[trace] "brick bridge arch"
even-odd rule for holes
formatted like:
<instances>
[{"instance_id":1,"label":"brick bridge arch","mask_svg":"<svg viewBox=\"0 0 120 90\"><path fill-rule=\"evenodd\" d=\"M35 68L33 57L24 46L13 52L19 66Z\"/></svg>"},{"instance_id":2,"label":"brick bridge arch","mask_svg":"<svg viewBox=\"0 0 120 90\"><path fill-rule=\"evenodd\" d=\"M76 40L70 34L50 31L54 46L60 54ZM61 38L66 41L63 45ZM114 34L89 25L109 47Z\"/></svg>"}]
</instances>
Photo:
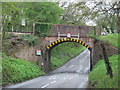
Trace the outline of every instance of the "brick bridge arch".
<instances>
[{"instance_id":1,"label":"brick bridge arch","mask_svg":"<svg viewBox=\"0 0 120 90\"><path fill-rule=\"evenodd\" d=\"M80 40L76 39L69 38L65 38L63 39L59 39L55 41L54 41L50 44L46 45L44 50L42 50L42 56L41 61L41 65L40 65L42 69L46 72L49 72L51 68L51 57L50 59L51 55L51 50L58 45L62 43L69 42L75 42L80 44L87 48L90 52L91 55L92 51L92 47L87 44L84 42ZM92 61L91 60L93 59L90 59L90 71L92 68Z\"/></svg>"},{"instance_id":2,"label":"brick bridge arch","mask_svg":"<svg viewBox=\"0 0 120 90\"><path fill-rule=\"evenodd\" d=\"M39 59L39 64L41 67L45 72L49 72L50 70L51 65L49 64L51 64L50 55L52 48L53 48L59 44L61 43L68 42L74 42L79 43L86 47L89 51L90 49L90 71L92 68L92 48L94 45L94 39L90 38L89 35L90 32L94 30L92 29L95 27L89 26L83 26L75 25L77 26L69 25L65 25L53 24L51 29L48 35L46 35L48 36L44 38L43 42L41 42L41 44L40 49L42 50L42 54ZM62 34L65 34L69 32L73 35L79 34L79 38L77 39L71 38L59 39L58 36L58 32ZM100 35L100 33L101 31L99 27L96 27L96 32L93 33L96 35Z\"/></svg>"},{"instance_id":3,"label":"brick bridge arch","mask_svg":"<svg viewBox=\"0 0 120 90\"><path fill-rule=\"evenodd\" d=\"M82 41L77 39L67 38L69 39L65 38L63 39L59 39L46 46L46 49L49 50L53 48L59 44L63 43L64 42L74 42L79 43L86 47L87 49L91 51L93 49L88 45L86 44Z\"/></svg>"}]
</instances>

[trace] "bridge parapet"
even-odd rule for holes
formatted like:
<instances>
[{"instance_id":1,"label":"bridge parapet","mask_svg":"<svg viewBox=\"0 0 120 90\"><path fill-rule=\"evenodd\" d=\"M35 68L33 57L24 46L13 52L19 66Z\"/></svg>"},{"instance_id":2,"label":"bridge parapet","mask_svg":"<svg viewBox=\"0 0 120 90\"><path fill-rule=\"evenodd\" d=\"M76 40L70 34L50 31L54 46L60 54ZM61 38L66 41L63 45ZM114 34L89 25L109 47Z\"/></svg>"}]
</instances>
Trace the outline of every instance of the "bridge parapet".
<instances>
[{"instance_id":1,"label":"bridge parapet","mask_svg":"<svg viewBox=\"0 0 120 90\"><path fill-rule=\"evenodd\" d=\"M73 25L67 25L57 24L53 24L49 34L48 36L57 36L58 31L59 32L65 34L69 32L71 32L73 34L78 34L78 32L80 36L88 35L91 31L92 33L95 27L96 31L94 34L99 35L101 34L101 28L99 27L87 26Z\"/></svg>"}]
</instances>

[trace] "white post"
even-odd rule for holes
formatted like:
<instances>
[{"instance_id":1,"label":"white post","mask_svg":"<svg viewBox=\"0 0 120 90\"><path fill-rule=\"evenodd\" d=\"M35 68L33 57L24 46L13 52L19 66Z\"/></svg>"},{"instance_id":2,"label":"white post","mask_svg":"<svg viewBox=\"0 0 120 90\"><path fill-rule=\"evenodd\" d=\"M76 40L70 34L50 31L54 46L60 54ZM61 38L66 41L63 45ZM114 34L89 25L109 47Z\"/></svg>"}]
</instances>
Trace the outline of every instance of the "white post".
<instances>
[{"instance_id":1,"label":"white post","mask_svg":"<svg viewBox=\"0 0 120 90\"><path fill-rule=\"evenodd\" d=\"M35 34L35 23L33 23L33 34Z\"/></svg>"},{"instance_id":2,"label":"white post","mask_svg":"<svg viewBox=\"0 0 120 90\"><path fill-rule=\"evenodd\" d=\"M79 39L79 32L78 34L78 41Z\"/></svg>"},{"instance_id":3,"label":"white post","mask_svg":"<svg viewBox=\"0 0 120 90\"><path fill-rule=\"evenodd\" d=\"M58 40L60 37L60 33L58 31Z\"/></svg>"}]
</instances>

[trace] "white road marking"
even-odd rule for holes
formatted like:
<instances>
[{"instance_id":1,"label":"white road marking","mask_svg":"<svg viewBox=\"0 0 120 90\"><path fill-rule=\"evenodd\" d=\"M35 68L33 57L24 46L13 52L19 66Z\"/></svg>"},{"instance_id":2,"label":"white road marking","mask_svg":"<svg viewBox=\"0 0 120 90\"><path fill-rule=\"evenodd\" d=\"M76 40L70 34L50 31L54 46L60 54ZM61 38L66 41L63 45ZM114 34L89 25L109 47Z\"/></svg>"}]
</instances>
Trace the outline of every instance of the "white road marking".
<instances>
[{"instance_id":1,"label":"white road marking","mask_svg":"<svg viewBox=\"0 0 120 90\"><path fill-rule=\"evenodd\" d=\"M89 72L90 66L84 70L84 74L87 70Z\"/></svg>"},{"instance_id":2,"label":"white road marking","mask_svg":"<svg viewBox=\"0 0 120 90\"><path fill-rule=\"evenodd\" d=\"M78 76L78 72L77 74L74 76Z\"/></svg>"},{"instance_id":3,"label":"white road marking","mask_svg":"<svg viewBox=\"0 0 120 90\"><path fill-rule=\"evenodd\" d=\"M79 73L81 69L80 69L76 71L78 72L76 73Z\"/></svg>"},{"instance_id":4,"label":"white road marking","mask_svg":"<svg viewBox=\"0 0 120 90\"><path fill-rule=\"evenodd\" d=\"M47 84L43 86L40 88L44 88L48 86L50 84Z\"/></svg>"},{"instance_id":5,"label":"white road marking","mask_svg":"<svg viewBox=\"0 0 120 90\"><path fill-rule=\"evenodd\" d=\"M70 79L70 80L74 78L74 77L73 75Z\"/></svg>"},{"instance_id":6,"label":"white road marking","mask_svg":"<svg viewBox=\"0 0 120 90\"><path fill-rule=\"evenodd\" d=\"M65 77L64 80L66 79Z\"/></svg>"},{"instance_id":7,"label":"white road marking","mask_svg":"<svg viewBox=\"0 0 120 90\"><path fill-rule=\"evenodd\" d=\"M48 78L50 79L56 79L56 76L52 76L50 77Z\"/></svg>"},{"instance_id":8,"label":"white road marking","mask_svg":"<svg viewBox=\"0 0 120 90\"><path fill-rule=\"evenodd\" d=\"M52 84L56 82L57 81L53 81L53 82L50 83Z\"/></svg>"}]
</instances>

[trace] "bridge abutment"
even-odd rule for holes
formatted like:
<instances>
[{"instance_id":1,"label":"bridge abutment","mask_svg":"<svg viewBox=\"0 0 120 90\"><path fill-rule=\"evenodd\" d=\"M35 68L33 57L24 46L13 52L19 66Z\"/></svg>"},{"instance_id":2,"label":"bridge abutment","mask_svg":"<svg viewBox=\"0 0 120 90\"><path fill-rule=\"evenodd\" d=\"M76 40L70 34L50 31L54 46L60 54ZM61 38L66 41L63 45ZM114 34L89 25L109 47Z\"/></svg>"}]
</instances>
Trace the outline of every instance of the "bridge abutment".
<instances>
[{"instance_id":1,"label":"bridge abutment","mask_svg":"<svg viewBox=\"0 0 120 90\"><path fill-rule=\"evenodd\" d=\"M104 43L106 50L107 55L110 56L118 54L118 49L112 46L111 46L108 44L102 41L98 40L94 40L92 51L91 55L92 54L91 56L92 60L91 64L93 65L91 66L95 66L98 61L104 59L104 57L101 46L101 45L99 44Z\"/></svg>"}]
</instances>

